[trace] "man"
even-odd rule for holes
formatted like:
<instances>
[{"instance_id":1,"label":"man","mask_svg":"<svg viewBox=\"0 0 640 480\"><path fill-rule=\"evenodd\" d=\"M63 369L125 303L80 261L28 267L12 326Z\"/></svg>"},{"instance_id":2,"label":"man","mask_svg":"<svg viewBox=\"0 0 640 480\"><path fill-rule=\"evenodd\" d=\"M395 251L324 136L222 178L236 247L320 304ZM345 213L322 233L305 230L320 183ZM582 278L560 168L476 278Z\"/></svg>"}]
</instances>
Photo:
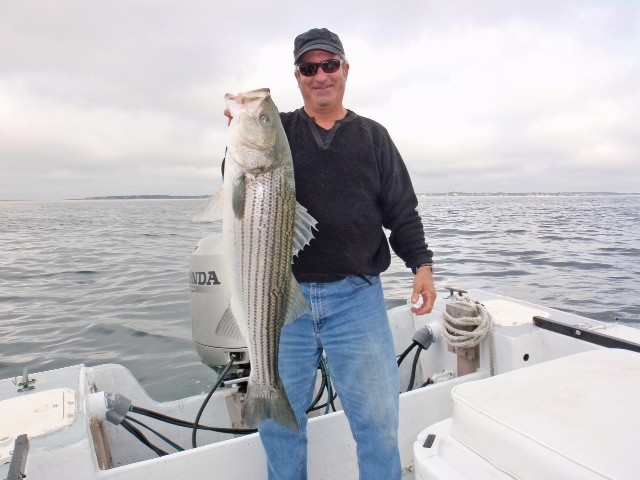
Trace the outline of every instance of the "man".
<instances>
[{"instance_id":1,"label":"man","mask_svg":"<svg viewBox=\"0 0 640 480\"><path fill-rule=\"evenodd\" d=\"M357 444L360 478L368 480L390 480L402 478L397 435L398 426L399 384L396 357L379 276L390 264L390 251L383 227L391 230L389 241L396 253L414 273L412 302L423 304L412 309L417 315L431 312L436 295L432 274L432 254L425 243L423 226L416 210L417 200L406 168L385 127L344 108L343 101L349 69L342 43L336 34L324 28L310 30L296 37L294 44L295 76L304 101L304 108L280 115L290 143L294 165L297 199L318 222L315 237L294 260L293 271L309 304L310 312L283 328L279 352L279 370L300 427L296 433L268 419L258 428L268 457L270 479L307 479L307 408L311 405L317 369L323 350L326 354L331 376Z\"/></svg>"},{"instance_id":2,"label":"man","mask_svg":"<svg viewBox=\"0 0 640 480\"><path fill-rule=\"evenodd\" d=\"M305 480L307 476L307 410L312 401L317 370L323 351L327 358L331 376L356 441L361 480L400 480L401 468L397 436L400 387L394 346L379 276L390 264L390 249L382 227L390 229L389 243L415 275L411 300L415 305L422 299L422 306L411 308L415 314L422 315L431 312L436 296L432 273L432 254L425 242L422 222L416 210L417 200L406 168L385 127L344 108L343 100L349 67L340 37L324 28L310 30L296 37L294 44L295 77L303 97L304 107L293 112L280 114L290 145L293 158L297 200L318 222L315 237L294 259L293 272L309 304L310 312L282 329L279 353L279 371L300 427L297 433L271 420L261 423L259 431L267 455L270 480Z\"/></svg>"}]
</instances>

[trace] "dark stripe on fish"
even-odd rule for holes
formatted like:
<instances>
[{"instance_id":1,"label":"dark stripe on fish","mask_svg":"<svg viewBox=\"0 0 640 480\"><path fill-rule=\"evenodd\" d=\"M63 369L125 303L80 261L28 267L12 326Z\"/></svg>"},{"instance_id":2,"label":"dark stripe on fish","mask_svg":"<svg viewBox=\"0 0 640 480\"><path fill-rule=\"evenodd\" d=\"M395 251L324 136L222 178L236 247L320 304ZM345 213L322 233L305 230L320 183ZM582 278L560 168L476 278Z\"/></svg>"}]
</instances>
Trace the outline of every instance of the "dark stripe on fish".
<instances>
[{"instance_id":1,"label":"dark stripe on fish","mask_svg":"<svg viewBox=\"0 0 640 480\"><path fill-rule=\"evenodd\" d=\"M237 219L242 219L244 216L246 196L246 179L244 174L234 179L233 183L232 200L232 206L234 214Z\"/></svg>"}]
</instances>

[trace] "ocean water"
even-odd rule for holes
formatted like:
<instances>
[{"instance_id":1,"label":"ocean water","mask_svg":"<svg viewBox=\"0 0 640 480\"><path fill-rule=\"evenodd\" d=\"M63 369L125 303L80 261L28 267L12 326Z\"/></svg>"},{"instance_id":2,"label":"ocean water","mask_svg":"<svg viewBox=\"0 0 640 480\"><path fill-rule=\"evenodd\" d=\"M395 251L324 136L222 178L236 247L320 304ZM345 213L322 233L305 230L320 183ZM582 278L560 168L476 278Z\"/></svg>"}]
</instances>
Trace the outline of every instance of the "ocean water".
<instances>
[{"instance_id":1,"label":"ocean water","mask_svg":"<svg viewBox=\"0 0 640 480\"><path fill-rule=\"evenodd\" d=\"M97 200L93 201L0 202L0 378L20 376L25 368L33 372L83 363L89 365L113 362L127 366L155 400L169 400L207 391L216 378L212 371L200 363L191 340L188 276L190 256L199 239L219 229L218 224L196 224L189 221L204 200ZM419 210L424 220L427 239L435 254L437 287L444 296L443 286L482 289L606 321L620 321L640 328L640 196L421 196ZM413 277L396 257L383 279L389 304L407 301Z\"/></svg>"}]
</instances>

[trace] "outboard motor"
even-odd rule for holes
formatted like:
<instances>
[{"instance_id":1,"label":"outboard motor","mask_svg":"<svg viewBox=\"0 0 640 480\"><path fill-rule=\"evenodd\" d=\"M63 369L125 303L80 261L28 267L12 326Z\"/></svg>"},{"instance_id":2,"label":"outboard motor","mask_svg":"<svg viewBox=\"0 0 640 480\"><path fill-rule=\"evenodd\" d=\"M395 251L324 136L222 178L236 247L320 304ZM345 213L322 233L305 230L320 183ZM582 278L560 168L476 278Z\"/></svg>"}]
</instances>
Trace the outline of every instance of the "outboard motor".
<instances>
[{"instance_id":1,"label":"outboard motor","mask_svg":"<svg viewBox=\"0 0 640 480\"><path fill-rule=\"evenodd\" d=\"M222 234L214 234L201 239L191 257L190 279L191 301L192 335L196 350L202 362L206 365L216 370L224 368L229 362L231 353L240 359L235 365L249 363L249 357L246 342L235 337L226 336L223 332L216 332L219 323L229 305L230 294L228 284L228 276L223 251L223 239Z\"/></svg>"}]
</instances>

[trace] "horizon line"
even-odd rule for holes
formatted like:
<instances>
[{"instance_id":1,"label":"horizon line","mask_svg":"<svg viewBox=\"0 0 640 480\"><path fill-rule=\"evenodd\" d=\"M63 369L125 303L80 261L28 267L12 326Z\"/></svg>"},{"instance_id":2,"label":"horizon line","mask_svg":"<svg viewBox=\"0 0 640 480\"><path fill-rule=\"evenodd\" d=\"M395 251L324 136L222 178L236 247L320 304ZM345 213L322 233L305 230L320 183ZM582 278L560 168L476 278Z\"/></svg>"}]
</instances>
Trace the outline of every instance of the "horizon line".
<instances>
[{"instance_id":1,"label":"horizon line","mask_svg":"<svg viewBox=\"0 0 640 480\"><path fill-rule=\"evenodd\" d=\"M623 192L601 191L568 191L546 192L541 191L519 192L507 192L501 191L483 192L449 191L447 192L416 192L416 196L607 196L640 195L640 192ZM133 200L140 199L144 200L180 199L202 199L209 198L212 194L194 195L143 194L132 194L130 195L111 195L76 198L48 199L0 199L1 202L20 201L71 201L94 200Z\"/></svg>"}]
</instances>

